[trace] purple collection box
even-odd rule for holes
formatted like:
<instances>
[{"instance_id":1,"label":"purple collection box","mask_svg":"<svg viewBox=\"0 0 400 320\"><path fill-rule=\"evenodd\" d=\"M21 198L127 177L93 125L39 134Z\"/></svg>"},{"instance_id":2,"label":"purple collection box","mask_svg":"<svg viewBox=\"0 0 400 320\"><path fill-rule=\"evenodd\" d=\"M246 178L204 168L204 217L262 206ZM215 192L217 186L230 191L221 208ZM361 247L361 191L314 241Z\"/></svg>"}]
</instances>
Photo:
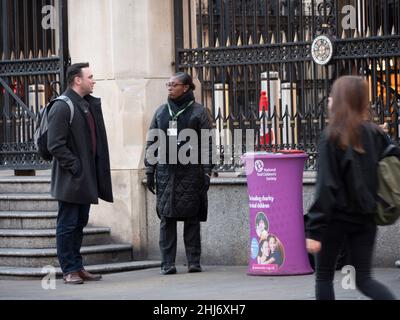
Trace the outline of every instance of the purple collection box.
<instances>
[{"instance_id":1,"label":"purple collection box","mask_svg":"<svg viewBox=\"0 0 400 320\"><path fill-rule=\"evenodd\" d=\"M249 200L250 226L250 239L248 275L296 275L314 273L309 263L305 242L303 211L303 200L302 191L304 162L308 156L303 152L279 153L253 152L255 153L247 153L242 157L245 163Z\"/></svg>"}]
</instances>

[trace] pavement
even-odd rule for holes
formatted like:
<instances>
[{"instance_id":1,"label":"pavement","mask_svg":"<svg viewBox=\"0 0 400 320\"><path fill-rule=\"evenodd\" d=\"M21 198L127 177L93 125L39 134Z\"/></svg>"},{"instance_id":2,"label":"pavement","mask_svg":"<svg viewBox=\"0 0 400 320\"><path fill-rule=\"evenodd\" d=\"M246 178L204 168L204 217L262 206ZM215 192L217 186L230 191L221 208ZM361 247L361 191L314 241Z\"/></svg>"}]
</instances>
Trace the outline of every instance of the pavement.
<instances>
[{"instance_id":1,"label":"pavement","mask_svg":"<svg viewBox=\"0 0 400 320\"><path fill-rule=\"evenodd\" d=\"M0 300L314 300L314 275L276 276L250 276L246 274L247 266L203 266L204 273L187 273L187 268L182 265L177 265L178 273L174 275L159 275L159 268L155 268L103 275L103 280L96 282L87 282L82 285L65 285L61 279L56 279L54 289L43 289L41 280L0 280ZM374 269L375 278L390 288L399 299L400 297L400 269L392 268ZM346 274L337 271L334 283L337 300L369 300L355 289L346 289Z\"/></svg>"}]
</instances>

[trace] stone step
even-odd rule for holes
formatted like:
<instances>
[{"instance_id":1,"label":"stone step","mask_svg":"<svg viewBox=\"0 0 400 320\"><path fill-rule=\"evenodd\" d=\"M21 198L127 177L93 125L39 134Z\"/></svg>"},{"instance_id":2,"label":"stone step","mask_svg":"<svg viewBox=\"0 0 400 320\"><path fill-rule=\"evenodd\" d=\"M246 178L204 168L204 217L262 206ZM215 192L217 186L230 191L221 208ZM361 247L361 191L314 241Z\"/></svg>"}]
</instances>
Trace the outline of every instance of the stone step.
<instances>
[{"instance_id":1,"label":"stone step","mask_svg":"<svg viewBox=\"0 0 400 320\"><path fill-rule=\"evenodd\" d=\"M0 248L30 248L34 249L51 248L56 248L56 230L54 229L33 230L27 229L0 229ZM88 227L84 229L83 246L101 245L110 243L110 228L98 228Z\"/></svg>"},{"instance_id":2,"label":"stone step","mask_svg":"<svg viewBox=\"0 0 400 320\"><path fill-rule=\"evenodd\" d=\"M0 229L52 229L56 228L57 211L42 212L28 211L0 211Z\"/></svg>"},{"instance_id":3,"label":"stone step","mask_svg":"<svg viewBox=\"0 0 400 320\"><path fill-rule=\"evenodd\" d=\"M50 194L30 193L10 193L8 194L0 194L0 211L58 211L58 202L52 198Z\"/></svg>"},{"instance_id":4,"label":"stone step","mask_svg":"<svg viewBox=\"0 0 400 320\"><path fill-rule=\"evenodd\" d=\"M26 249L4 248L0 248L0 266L3 267L9 266L10 267L41 267L49 265L56 267L59 266L56 249L55 248L47 249ZM91 265L132 261L132 246L128 244L111 244L107 245L85 246L80 249L84 260L84 265Z\"/></svg>"},{"instance_id":5,"label":"stone step","mask_svg":"<svg viewBox=\"0 0 400 320\"><path fill-rule=\"evenodd\" d=\"M50 193L50 184L51 180L50 176L25 177L11 176L4 177L0 177L0 193Z\"/></svg>"},{"instance_id":6,"label":"stone step","mask_svg":"<svg viewBox=\"0 0 400 320\"><path fill-rule=\"evenodd\" d=\"M140 261L134 261L118 263L113 263L93 265L86 265L85 269L90 272L103 274L110 273L122 272L145 269L152 268L156 268L160 267L161 263L160 261L148 260L144 260ZM41 268L7 267L0 267L0 280L7 280L42 279L44 276L49 275L54 272L52 268ZM60 268L55 268L56 278L62 278L62 273Z\"/></svg>"}]
</instances>

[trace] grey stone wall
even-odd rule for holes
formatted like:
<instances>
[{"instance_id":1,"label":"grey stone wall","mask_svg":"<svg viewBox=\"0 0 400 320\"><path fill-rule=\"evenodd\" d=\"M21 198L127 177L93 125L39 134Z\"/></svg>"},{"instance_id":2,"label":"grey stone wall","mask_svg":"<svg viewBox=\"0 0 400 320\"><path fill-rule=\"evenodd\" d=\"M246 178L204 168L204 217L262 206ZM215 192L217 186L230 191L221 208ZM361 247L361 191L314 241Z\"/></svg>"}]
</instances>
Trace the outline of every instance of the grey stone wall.
<instances>
[{"instance_id":1,"label":"grey stone wall","mask_svg":"<svg viewBox=\"0 0 400 320\"><path fill-rule=\"evenodd\" d=\"M209 216L208 221L202 224L202 263L210 265L247 265L249 235L248 204L248 198L245 178L213 178L209 193ZM400 259L400 221L396 225L379 228L373 264L380 267L393 267L396 260ZM159 220L155 211L155 196L147 192L146 208L148 228L148 259L160 259L158 243L159 237ZM305 172L303 182L303 203L304 213L308 210L313 200L315 184L315 173ZM183 222L178 222L178 235L177 264L182 264L186 262L183 241Z\"/></svg>"}]
</instances>

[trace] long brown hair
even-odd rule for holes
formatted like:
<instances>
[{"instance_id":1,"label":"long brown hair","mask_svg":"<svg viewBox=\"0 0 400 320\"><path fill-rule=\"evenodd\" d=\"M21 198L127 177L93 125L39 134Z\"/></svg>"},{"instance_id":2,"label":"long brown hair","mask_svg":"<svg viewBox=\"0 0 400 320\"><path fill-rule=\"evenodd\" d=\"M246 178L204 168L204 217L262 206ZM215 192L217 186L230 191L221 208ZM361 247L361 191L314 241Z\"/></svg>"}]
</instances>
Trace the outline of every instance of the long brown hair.
<instances>
[{"instance_id":1,"label":"long brown hair","mask_svg":"<svg viewBox=\"0 0 400 320\"><path fill-rule=\"evenodd\" d=\"M342 149L346 149L350 145L357 151L361 153L365 153L360 136L360 130L362 123L369 119L369 99L368 84L366 80L361 77L355 76L341 76L334 83L331 91L332 105L329 111L329 125L327 129L328 138L335 143Z\"/></svg>"}]
</instances>

